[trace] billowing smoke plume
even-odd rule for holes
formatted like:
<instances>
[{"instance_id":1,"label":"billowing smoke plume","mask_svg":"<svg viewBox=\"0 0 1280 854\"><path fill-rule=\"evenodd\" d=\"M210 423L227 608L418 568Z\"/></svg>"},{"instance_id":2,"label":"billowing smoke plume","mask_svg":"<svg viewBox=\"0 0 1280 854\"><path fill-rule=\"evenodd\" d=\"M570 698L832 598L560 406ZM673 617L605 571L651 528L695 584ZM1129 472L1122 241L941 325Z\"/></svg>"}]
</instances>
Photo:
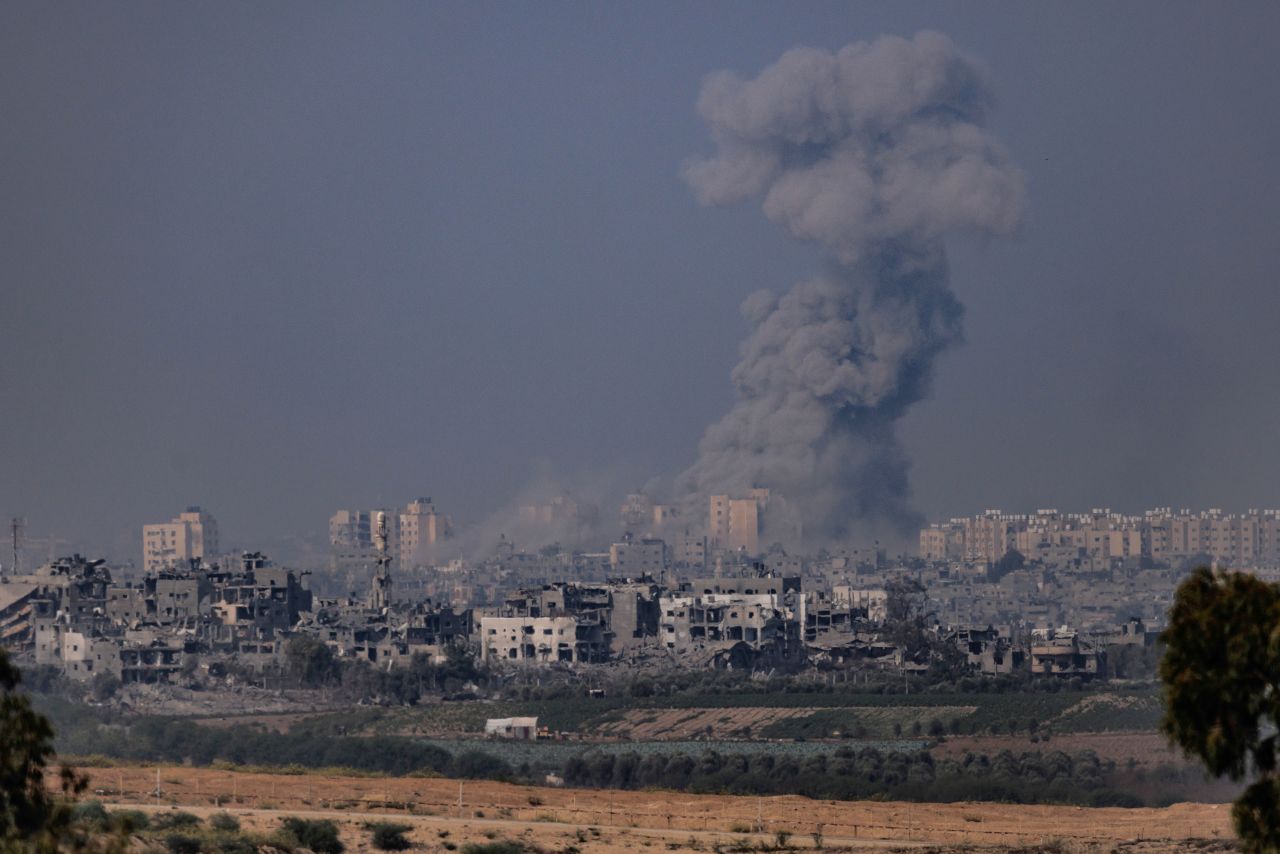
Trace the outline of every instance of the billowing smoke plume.
<instances>
[{"instance_id":1,"label":"billowing smoke plume","mask_svg":"<svg viewBox=\"0 0 1280 854\"><path fill-rule=\"evenodd\" d=\"M803 521L806 540L844 537L858 520L905 529L918 521L909 504L908 465L896 436L896 423L909 406L926 395L936 356L961 338L962 307L949 288L943 238L950 233L1006 234L1016 227L1024 204L1025 179L983 127L992 100L979 69L942 34L924 32L909 40L887 37L830 51L794 48L750 81L722 72L707 78L697 105L717 144L712 156L688 164L684 175L703 203L725 205L760 197L765 215L797 239L818 244L829 258L825 272L780 296L764 291L749 296L742 309L752 328L732 377L740 400L722 420L706 431L697 461L680 479L690 501L715 493L743 493L754 485L771 487Z\"/></svg>"}]
</instances>

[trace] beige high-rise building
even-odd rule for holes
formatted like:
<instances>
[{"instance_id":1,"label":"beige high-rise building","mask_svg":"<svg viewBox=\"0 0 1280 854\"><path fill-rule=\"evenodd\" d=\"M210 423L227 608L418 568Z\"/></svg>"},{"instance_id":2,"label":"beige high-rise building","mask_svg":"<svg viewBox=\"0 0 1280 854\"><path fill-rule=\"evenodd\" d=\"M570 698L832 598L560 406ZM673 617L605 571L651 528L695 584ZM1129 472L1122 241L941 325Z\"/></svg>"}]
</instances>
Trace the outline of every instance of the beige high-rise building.
<instances>
[{"instance_id":1,"label":"beige high-rise building","mask_svg":"<svg viewBox=\"0 0 1280 854\"><path fill-rule=\"evenodd\" d=\"M330 572L350 583L350 589L355 589L364 582L376 566L377 556L374 534L378 512L386 514L388 553L398 560L400 556L400 512L394 509L379 508L371 510L350 509L338 510L329 518L329 551L328 562Z\"/></svg>"},{"instance_id":2,"label":"beige high-rise building","mask_svg":"<svg viewBox=\"0 0 1280 854\"><path fill-rule=\"evenodd\" d=\"M403 568L409 568L434 561L436 545L451 534L451 518L437 512L430 498L420 498L411 501L399 517L399 565Z\"/></svg>"},{"instance_id":3,"label":"beige high-rise building","mask_svg":"<svg viewBox=\"0 0 1280 854\"><path fill-rule=\"evenodd\" d=\"M642 493L634 493L629 495L621 507L620 516L622 525L625 530L637 532L642 532L647 529L653 524L654 514L654 503L650 497Z\"/></svg>"},{"instance_id":4,"label":"beige high-rise building","mask_svg":"<svg viewBox=\"0 0 1280 854\"><path fill-rule=\"evenodd\" d=\"M709 501L709 513L707 531L708 544L713 549L726 548L729 538L730 510L729 505L730 499L728 495L712 495Z\"/></svg>"},{"instance_id":5,"label":"beige high-rise building","mask_svg":"<svg viewBox=\"0 0 1280 854\"><path fill-rule=\"evenodd\" d=\"M143 566L146 571L151 572L195 559L208 560L219 553L218 526L212 515L197 506L192 506L168 523L144 525L143 530Z\"/></svg>"},{"instance_id":6,"label":"beige high-rise building","mask_svg":"<svg viewBox=\"0 0 1280 854\"><path fill-rule=\"evenodd\" d=\"M753 489L748 498L731 498L727 495L713 495L709 500L708 535L709 545L714 549L727 549L731 551L741 551L753 555L759 553L759 538L770 494L768 489Z\"/></svg>"},{"instance_id":7,"label":"beige high-rise building","mask_svg":"<svg viewBox=\"0 0 1280 854\"><path fill-rule=\"evenodd\" d=\"M728 548L734 551L742 551L753 556L759 552L759 538L762 516L760 503L754 498L731 500L729 505L730 519L729 527Z\"/></svg>"},{"instance_id":8,"label":"beige high-rise building","mask_svg":"<svg viewBox=\"0 0 1280 854\"><path fill-rule=\"evenodd\" d=\"M579 504L567 496L557 496L543 503L522 505L519 510L520 521L527 524L542 526L561 526L572 527L578 525L581 520Z\"/></svg>"},{"instance_id":9,"label":"beige high-rise building","mask_svg":"<svg viewBox=\"0 0 1280 854\"><path fill-rule=\"evenodd\" d=\"M361 510L339 510L329 519L329 543L334 549L353 550L372 550L372 523L373 513Z\"/></svg>"}]
</instances>

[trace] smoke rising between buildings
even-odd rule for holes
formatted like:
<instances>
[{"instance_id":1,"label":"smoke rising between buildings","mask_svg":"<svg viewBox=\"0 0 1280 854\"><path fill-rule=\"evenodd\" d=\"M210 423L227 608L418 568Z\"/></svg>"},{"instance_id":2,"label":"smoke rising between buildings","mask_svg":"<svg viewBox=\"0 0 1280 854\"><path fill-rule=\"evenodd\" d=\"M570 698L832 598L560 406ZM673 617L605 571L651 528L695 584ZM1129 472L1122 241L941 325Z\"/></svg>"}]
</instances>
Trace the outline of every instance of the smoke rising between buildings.
<instances>
[{"instance_id":1,"label":"smoke rising between buildings","mask_svg":"<svg viewBox=\"0 0 1280 854\"><path fill-rule=\"evenodd\" d=\"M738 399L731 411L704 432L696 462L680 477L680 489L691 506L710 495L767 487L784 497L787 520L773 520L775 538L785 538L802 519L806 540L844 538L861 524L907 531L920 523L911 506L907 458L897 437L897 424L910 407L927 394L937 356L961 340L963 307L949 285L945 240L951 234L1008 235L1018 226L1025 202L1025 178L984 126L994 100L978 65L939 33L923 32L912 38L884 37L837 50L793 49L750 80L722 71L706 79L697 106L716 143L714 153L687 163L683 175L703 204L726 205L757 199L766 217L794 238L821 248L823 271L780 295L765 290L748 296L741 308L751 328L731 377Z\"/></svg>"}]
</instances>

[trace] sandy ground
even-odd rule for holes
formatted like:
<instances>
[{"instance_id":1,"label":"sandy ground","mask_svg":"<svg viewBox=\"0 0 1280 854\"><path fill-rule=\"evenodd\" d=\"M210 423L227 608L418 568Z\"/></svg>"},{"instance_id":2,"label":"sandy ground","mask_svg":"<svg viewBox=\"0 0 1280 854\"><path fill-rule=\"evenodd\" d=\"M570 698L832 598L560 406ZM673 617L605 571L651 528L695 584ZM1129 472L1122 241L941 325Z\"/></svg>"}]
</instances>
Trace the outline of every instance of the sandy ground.
<instances>
[{"instance_id":1,"label":"sandy ground","mask_svg":"<svg viewBox=\"0 0 1280 854\"><path fill-rule=\"evenodd\" d=\"M666 850L699 850L761 831L756 840L772 840L778 831L790 832L793 845L813 848L815 831L821 834L824 848L868 848L880 850L942 846L942 851L1023 847L1034 851L1057 841L1072 851L1184 851L1203 841L1231 840L1228 804L1179 804L1163 809L1102 809L974 803L944 804L818 801L792 796L766 798L531 787L490 782L416 778L293 776L167 766L86 769L94 795L108 804L139 804L162 810L177 806L205 813L224 809L245 816L247 825L274 830L280 816L312 812L342 820L348 841L355 846L368 840L363 821L394 819L414 825L413 839L432 850L443 850L443 843L483 842L491 838L523 839L553 852L576 846L585 854L610 854L641 846Z\"/></svg>"}]
</instances>

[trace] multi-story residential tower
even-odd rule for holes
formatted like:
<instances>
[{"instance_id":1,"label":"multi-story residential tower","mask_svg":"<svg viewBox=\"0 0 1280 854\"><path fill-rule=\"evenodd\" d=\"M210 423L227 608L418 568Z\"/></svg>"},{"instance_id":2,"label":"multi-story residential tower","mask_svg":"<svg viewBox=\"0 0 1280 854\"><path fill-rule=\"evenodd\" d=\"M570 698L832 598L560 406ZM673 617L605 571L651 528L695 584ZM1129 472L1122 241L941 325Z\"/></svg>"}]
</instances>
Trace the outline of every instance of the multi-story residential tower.
<instances>
[{"instance_id":1,"label":"multi-story residential tower","mask_svg":"<svg viewBox=\"0 0 1280 854\"><path fill-rule=\"evenodd\" d=\"M143 530L143 567L149 572L158 570L194 559L208 560L219 553L218 525L211 514L197 506L192 506L168 523L144 525Z\"/></svg>"},{"instance_id":2,"label":"multi-story residential tower","mask_svg":"<svg viewBox=\"0 0 1280 854\"><path fill-rule=\"evenodd\" d=\"M410 502L399 517L399 564L403 570L434 561L435 556L435 546L451 534L451 518L437 512L430 498L418 498Z\"/></svg>"},{"instance_id":3,"label":"multi-story residential tower","mask_svg":"<svg viewBox=\"0 0 1280 854\"><path fill-rule=\"evenodd\" d=\"M708 538L710 548L744 552L753 555L759 553L759 539L770 497L770 490L763 488L752 489L748 497L732 498L727 495L712 495L709 501Z\"/></svg>"}]
</instances>

